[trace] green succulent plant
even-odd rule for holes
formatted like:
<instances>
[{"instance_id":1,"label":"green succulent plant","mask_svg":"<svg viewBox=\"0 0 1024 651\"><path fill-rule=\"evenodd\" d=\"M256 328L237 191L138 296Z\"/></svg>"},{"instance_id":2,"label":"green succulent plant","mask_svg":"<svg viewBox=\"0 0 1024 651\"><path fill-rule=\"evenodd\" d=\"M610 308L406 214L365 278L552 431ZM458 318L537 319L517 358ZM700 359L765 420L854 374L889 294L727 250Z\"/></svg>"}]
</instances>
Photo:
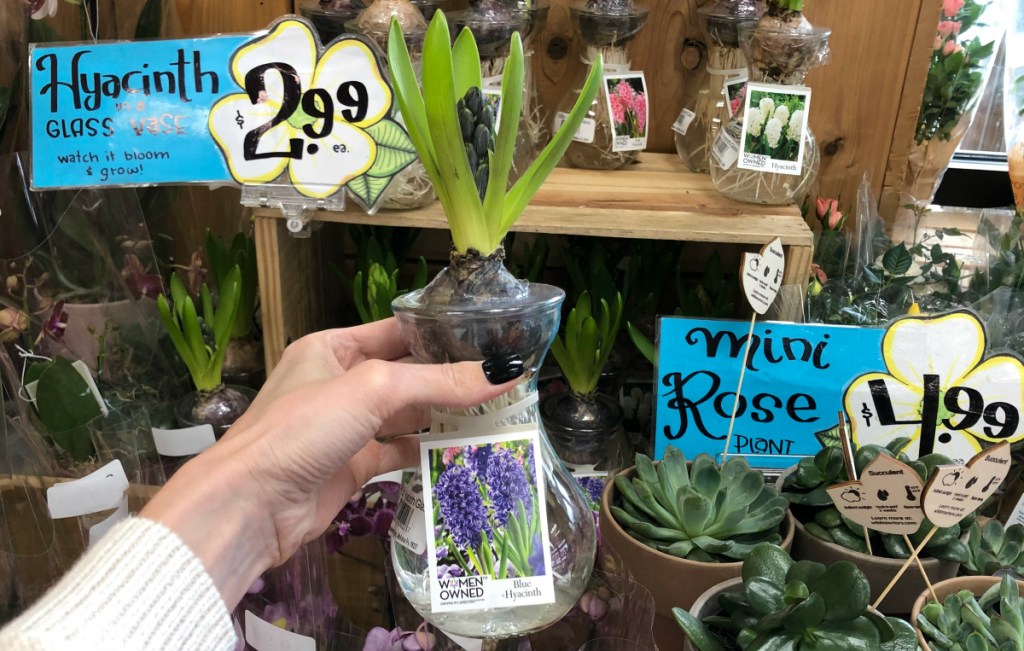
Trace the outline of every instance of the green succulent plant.
<instances>
[{"instance_id":1,"label":"green succulent plant","mask_svg":"<svg viewBox=\"0 0 1024 651\"><path fill-rule=\"evenodd\" d=\"M968 531L967 547L969 554L961 566L960 573L964 575L977 575L990 576L1002 569L1008 569L1019 575L1024 575L1024 526L1017 523L1005 528L999 520L990 520L983 527L976 522L972 523Z\"/></svg>"},{"instance_id":2,"label":"green succulent plant","mask_svg":"<svg viewBox=\"0 0 1024 651\"><path fill-rule=\"evenodd\" d=\"M398 285L398 268L389 272L384 266L373 261L366 272L358 271L352 283L353 299L361 320L364 324L394 316L391 305L395 298L409 290L399 290ZM426 283L427 269L425 260L421 257L412 289L423 287Z\"/></svg>"},{"instance_id":3,"label":"green succulent plant","mask_svg":"<svg viewBox=\"0 0 1024 651\"><path fill-rule=\"evenodd\" d=\"M572 391L580 396L589 396L595 392L601 375L607 363L620 327L622 310L622 297L617 293L611 307L605 299L600 300L600 314L593 312L591 296L587 292L583 292L565 322L564 335L556 337L551 346L551 351Z\"/></svg>"},{"instance_id":4,"label":"green succulent plant","mask_svg":"<svg viewBox=\"0 0 1024 651\"><path fill-rule=\"evenodd\" d=\"M228 273L220 285L216 308L208 286L204 282L200 293L203 312L201 319L194 303L178 273L172 276L170 286L171 301L161 293L157 300L159 314L173 344L186 366L197 390L207 392L215 390L223 382L221 373L240 299L240 269L236 264Z\"/></svg>"},{"instance_id":5,"label":"green succulent plant","mask_svg":"<svg viewBox=\"0 0 1024 651\"><path fill-rule=\"evenodd\" d=\"M863 527L844 517L834 505L826 490L830 486L848 480L841 447L824 447L813 457L801 459L796 468L784 481L782 494L790 501L794 515L811 535L861 553L868 553ZM928 454L914 461L900 451L910 442L903 438L890 442L887 446L869 445L854 449L854 464L859 477L867 465L881 454L896 458L910 466L926 482L937 466L951 463L951 459L939 454ZM922 550L924 556L964 563L968 557L967 547L960 539L964 529L973 522L973 513L956 525L939 529ZM911 552L902 535L881 533L868 529L873 555L899 559L909 558ZM908 537L917 546L934 527L926 518L917 531Z\"/></svg>"},{"instance_id":6,"label":"green succulent plant","mask_svg":"<svg viewBox=\"0 0 1024 651\"><path fill-rule=\"evenodd\" d=\"M1018 583L1007 575L997 582L980 597L965 589L947 596L943 604L932 602L925 605L918 615L916 624L931 648L936 651L952 650L981 651L1024 651L1024 604L1021 600Z\"/></svg>"},{"instance_id":7,"label":"green succulent plant","mask_svg":"<svg viewBox=\"0 0 1024 651\"><path fill-rule=\"evenodd\" d=\"M743 651L909 651L918 649L915 631L906 621L883 616L870 608L870 584L862 571L850 562L841 561L827 567L819 563L803 560L794 562L782 548L766 543L757 546L742 564L742 586L735 591L719 595L721 613L700 620L681 608L673 608L673 615L685 634L699 651L724 651L737 648Z\"/></svg>"},{"instance_id":8,"label":"green succulent plant","mask_svg":"<svg viewBox=\"0 0 1024 651\"><path fill-rule=\"evenodd\" d=\"M787 503L774 486L765 485L763 474L751 468L742 457L731 457L720 467L709 454L698 455L688 469L684 453L669 445L661 462L656 465L644 454L636 454L636 476L631 480L619 475L615 480L617 499L611 509L613 517L632 537L658 551L690 560L704 562L733 562L744 559L760 543L766 542L781 543L780 525L785 517Z\"/></svg>"},{"instance_id":9,"label":"green succulent plant","mask_svg":"<svg viewBox=\"0 0 1024 651\"><path fill-rule=\"evenodd\" d=\"M483 86L479 51L470 29L463 29L453 43L444 12L436 11L424 38L421 62L422 90L397 19L392 20L388 43L388 61L397 100L411 139L447 216L456 252L464 255L474 251L485 256L495 252L536 191L559 162L595 98L603 79L603 63L595 62L572 111L550 142L510 188L509 181L523 100L525 67L521 35L514 32L503 74L497 123L505 127L494 131L494 119L489 120L479 93Z\"/></svg>"}]
</instances>

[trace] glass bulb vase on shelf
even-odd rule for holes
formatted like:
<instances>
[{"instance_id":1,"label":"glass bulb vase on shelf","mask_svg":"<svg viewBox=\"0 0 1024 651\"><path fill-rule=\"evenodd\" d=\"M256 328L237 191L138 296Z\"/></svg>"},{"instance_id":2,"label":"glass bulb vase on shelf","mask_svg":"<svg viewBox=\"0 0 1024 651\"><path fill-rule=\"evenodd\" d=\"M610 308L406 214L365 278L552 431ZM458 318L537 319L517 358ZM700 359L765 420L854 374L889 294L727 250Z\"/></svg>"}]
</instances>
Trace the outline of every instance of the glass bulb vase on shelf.
<instances>
[{"instance_id":1,"label":"glass bulb vase on shelf","mask_svg":"<svg viewBox=\"0 0 1024 651\"><path fill-rule=\"evenodd\" d=\"M377 43L381 50L386 52L391 20L398 20L409 53L417 63L420 59L427 23L420 9L409 0L374 0L369 6L361 11L358 16L348 21L344 26L347 32L365 36ZM410 210L423 207L433 202L436 197L426 169L420 161L416 160L396 175L380 199L380 208L387 210ZM396 112L396 119L404 125L400 112Z\"/></svg>"},{"instance_id":2,"label":"glass bulb vase on shelf","mask_svg":"<svg viewBox=\"0 0 1024 651\"><path fill-rule=\"evenodd\" d=\"M532 71L532 35L542 30L550 8L543 2L521 3L511 6L501 0L475 0L467 9L449 13L448 17L455 30L470 29L479 48L483 81L483 97L494 109L500 94L501 81L509 55L510 38L513 32L518 32L523 40L525 60L525 76L523 102L510 179L515 181L535 157L539 149L548 139L542 120L535 82Z\"/></svg>"},{"instance_id":3,"label":"glass bulb vase on shelf","mask_svg":"<svg viewBox=\"0 0 1024 651\"><path fill-rule=\"evenodd\" d=\"M772 0L765 14L756 24L738 26L740 42L748 62L748 83L745 97L736 115L715 137L711 150L710 164L712 179L718 191L727 197L750 203L783 205L794 203L806 195L817 174L821 156L807 121L811 90L802 85L809 70L827 60L830 30L813 27L800 12L784 7L795 0Z\"/></svg>"},{"instance_id":4,"label":"glass bulb vase on shelf","mask_svg":"<svg viewBox=\"0 0 1024 651\"><path fill-rule=\"evenodd\" d=\"M499 639L525 635L555 622L571 609L587 584L596 549L594 521L583 495L548 443L537 405L537 378L541 362L557 330L564 292L556 287L516 280L503 268L500 252L472 263L485 265L484 284L471 287L468 295L462 287L456 261L426 288L400 297L392 304L406 344L417 361L437 363L519 356L527 377L514 390L490 402L466 409L434 409L430 433L420 440L426 465L413 483L423 484L426 548L418 553L398 542L392 544L392 561L403 592L422 617L446 632L473 638ZM468 607L452 603L460 589L472 591L481 582L448 583L466 577L485 582L481 594L492 585L531 586L514 600L489 597Z\"/></svg>"},{"instance_id":5,"label":"glass bulb vase on shelf","mask_svg":"<svg viewBox=\"0 0 1024 651\"><path fill-rule=\"evenodd\" d=\"M326 45L345 32L346 23L356 17L365 6L362 0L303 0L299 5L299 14L311 21L319 36L322 44Z\"/></svg>"},{"instance_id":6,"label":"glass bulb vase on shelf","mask_svg":"<svg viewBox=\"0 0 1024 651\"><path fill-rule=\"evenodd\" d=\"M645 26L650 9L636 0L584 0L570 5L570 11L575 29L585 44L584 67L559 105L554 118L554 128L559 127L570 109L576 102L594 61L603 57L605 72L604 82L584 121L567 150L564 160L574 167L589 169L616 169L635 161L646 145L649 105L646 86L642 73L632 71L626 44Z\"/></svg>"},{"instance_id":7,"label":"glass bulb vase on shelf","mask_svg":"<svg viewBox=\"0 0 1024 651\"><path fill-rule=\"evenodd\" d=\"M744 98L747 64L739 43L739 25L752 23L760 17L761 7L755 0L719 0L698 9L698 15L706 42L707 60L705 80L673 126L677 153L692 172L709 172L709 150L720 128L729 121L737 111Z\"/></svg>"}]
</instances>

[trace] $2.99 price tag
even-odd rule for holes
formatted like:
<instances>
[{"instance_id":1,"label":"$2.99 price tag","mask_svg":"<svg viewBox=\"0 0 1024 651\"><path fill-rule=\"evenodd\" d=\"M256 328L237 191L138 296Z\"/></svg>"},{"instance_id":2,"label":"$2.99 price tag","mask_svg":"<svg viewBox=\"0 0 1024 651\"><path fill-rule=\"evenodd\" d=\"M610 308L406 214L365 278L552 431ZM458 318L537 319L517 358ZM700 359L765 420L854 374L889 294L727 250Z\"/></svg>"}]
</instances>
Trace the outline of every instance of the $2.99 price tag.
<instances>
[{"instance_id":1,"label":"$2.99 price tag","mask_svg":"<svg viewBox=\"0 0 1024 651\"><path fill-rule=\"evenodd\" d=\"M366 206L374 202L393 175L415 160L415 152L405 130L391 118L393 92L383 77L376 54L364 41L352 37L337 40L321 54L316 38L305 21L285 20L276 24L269 33L245 44L234 53L230 66L231 76L242 92L229 93L214 104L209 117L209 128L236 182L253 185L271 183L287 171L288 180L303 195L316 198L328 197L346 185Z\"/></svg>"}]
</instances>

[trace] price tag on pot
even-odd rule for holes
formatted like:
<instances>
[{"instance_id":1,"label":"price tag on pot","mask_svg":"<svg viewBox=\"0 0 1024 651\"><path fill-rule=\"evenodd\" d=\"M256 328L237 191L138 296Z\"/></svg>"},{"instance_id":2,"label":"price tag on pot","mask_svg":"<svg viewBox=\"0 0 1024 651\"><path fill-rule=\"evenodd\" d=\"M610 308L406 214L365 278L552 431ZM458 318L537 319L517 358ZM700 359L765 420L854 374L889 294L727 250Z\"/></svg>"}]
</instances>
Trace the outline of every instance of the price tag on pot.
<instances>
[{"instance_id":1,"label":"price tag on pot","mask_svg":"<svg viewBox=\"0 0 1024 651\"><path fill-rule=\"evenodd\" d=\"M731 130L727 127L720 130L714 141L712 148L712 154L722 168L726 170L731 169L736 162L739 154L740 146L738 138L738 134L734 135Z\"/></svg>"},{"instance_id":2,"label":"price tag on pot","mask_svg":"<svg viewBox=\"0 0 1024 651\"><path fill-rule=\"evenodd\" d=\"M432 610L438 612L493 609L554 603L555 599L539 429L535 426L495 426L475 427L470 418L461 420L458 432L447 434L432 433L421 440L421 468L424 481L424 511L431 517L427 524L429 575ZM480 422L489 420L485 413Z\"/></svg>"},{"instance_id":3,"label":"price tag on pot","mask_svg":"<svg viewBox=\"0 0 1024 651\"><path fill-rule=\"evenodd\" d=\"M685 136L692 121L695 117L695 113L689 109L683 109L672 126L672 130L681 135Z\"/></svg>"},{"instance_id":4,"label":"price tag on pot","mask_svg":"<svg viewBox=\"0 0 1024 651\"><path fill-rule=\"evenodd\" d=\"M806 119L809 110L811 91L809 87L777 85L751 82L747 84L740 141L741 147L738 163L739 168L743 169L793 175L801 174L805 143Z\"/></svg>"},{"instance_id":5,"label":"price tag on pot","mask_svg":"<svg viewBox=\"0 0 1024 651\"><path fill-rule=\"evenodd\" d=\"M596 132L596 121L590 118L584 118L576 132L573 136L573 141L587 144L594 143ZM557 132L568 118L568 113L562 112L556 112L554 120L554 131Z\"/></svg>"},{"instance_id":6,"label":"price tag on pot","mask_svg":"<svg viewBox=\"0 0 1024 651\"><path fill-rule=\"evenodd\" d=\"M646 148L649 123L648 97L645 78L643 72L631 72L624 74L606 74L604 78L606 100L612 132L612 152L642 151Z\"/></svg>"},{"instance_id":7,"label":"price tag on pot","mask_svg":"<svg viewBox=\"0 0 1024 651\"><path fill-rule=\"evenodd\" d=\"M937 527L952 526L980 507L999 487L1009 471L1011 463L1010 444L1005 442L978 453L967 465L955 465L939 466L929 481L924 493L924 512Z\"/></svg>"},{"instance_id":8,"label":"price tag on pot","mask_svg":"<svg viewBox=\"0 0 1024 651\"><path fill-rule=\"evenodd\" d=\"M246 186L283 186L286 193L314 200L348 195L367 208L374 207L393 177L417 158L406 129L394 119L393 94L375 50L363 37L343 35L324 48L311 24L303 19L286 16L259 33L170 40L30 46L31 131L33 188L151 185L158 183L233 183Z\"/></svg>"},{"instance_id":9,"label":"price tag on pot","mask_svg":"<svg viewBox=\"0 0 1024 651\"><path fill-rule=\"evenodd\" d=\"M898 534L909 534L917 531L924 519L921 503L923 482L918 474L908 465L885 455L880 455L863 470L859 481L846 482L829 487L827 491L834 504L842 514L857 524L885 533Z\"/></svg>"},{"instance_id":10,"label":"price tag on pot","mask_svg":"<svg viewBox=\"0 0 1024 651\"><path fill-rule=\"evenodd\" d=\"M427 547L427 529L423 498L423 484L421 479L415 478L411 481L404 483L399 502L390 530L390 536L392 540L405 547L415 554L423 554Z\"/></svg>"},{"instance_id":11,"label":"price tag on pot","mask_svg":"<svg viewBox=\"0 0 1024 651\"><path fill-rule=\"evenodd\" d=\"M757 314L765 314L773 303L780 289L785 269L785 254L781 239L775 238L761 249L759 253L744 253L741 264L740 274L743 291L750 305Z\"/></svg>"}]
</instances>

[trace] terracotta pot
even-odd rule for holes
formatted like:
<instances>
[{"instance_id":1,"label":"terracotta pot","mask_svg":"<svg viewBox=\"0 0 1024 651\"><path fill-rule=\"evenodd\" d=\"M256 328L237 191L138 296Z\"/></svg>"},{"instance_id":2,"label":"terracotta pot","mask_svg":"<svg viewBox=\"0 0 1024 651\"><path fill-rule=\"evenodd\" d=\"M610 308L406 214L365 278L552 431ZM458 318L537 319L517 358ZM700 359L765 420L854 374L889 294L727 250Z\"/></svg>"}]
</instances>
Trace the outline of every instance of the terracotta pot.
<instances>
[{"instance_id":1,"label":"terracotta pot","mask_svg":"<svg viewBox=\"0 0 1024 651\"><path fill-rule=\"evenodd\" d=\"M976 595L980 596L993 585L1001 581L1001 577L983 576L966 576L945 580L934 584L935 595L940 602L944 602L946 597L961 590L968 590ZM933 599L926 587L917 598L913 605L910 621L918 635L918 640L923 651L931 651L931 647L927 643L917 626L917 618L924 606ZM1018 581L1023 594L1024 592L1024 581Z\"/></svg>"},{"instance_id":2,"label":"terracotta pot","mask_svg":"<svg viewBox=\"0 0 1024 651\"><path fill-rule=\"evenodd\" d=\"M621 557L637 582L649 590L654 598L656 614L654 626L655 640L661 649L677 648L681 633L671 614L672 607L690 608L699 596L717 584L740 577L742 562L726 563L702 563L679 558L653 549L632 538L614 519L609 508L613 502L614 481L609 481L603 491L599 518L602 543L611 546ZM782 526L782 548L788 550L793 543L794 529L792 515L788 512ZM631 478L636 470L633 466L620 472L619 475Z\"/></svg>"},{"instance_id":3,"label":"terracotta pot","mask_svg":"<svg viewBox=\"0 0 1024 651\"><path fill-rule=\"evenodd\" d=\"M700 621L705 617L717 614L720 610L718 596L726 592L742 590L742 578L735 578L721 583L710 588L698 597L688 611ZM683 637L683 651L697 651L688 638Z\"/></svg>"},{"instance_id":4,"label":"terracotta pot","mask_svg":"<svg viewBox=\"0 0 1024 651\"><path fill-rule=\"evenodd\" d=\"M816 561L828 565L841 560L851 561L863 571L871 586L871 594L877 596L881 593L904 564L905 560L872 556L851 550L840 545L824 541L807 532L803 524L795 520L795 534L793 546L793 558ZM916 564L908 569L879 606L880 612L889 615L904 615L911 610L915 598L926 587ZM959 568L959 563L931 558L922 558L922 563L932 584L955 577Z\"/></svg>"}]
</instances>

